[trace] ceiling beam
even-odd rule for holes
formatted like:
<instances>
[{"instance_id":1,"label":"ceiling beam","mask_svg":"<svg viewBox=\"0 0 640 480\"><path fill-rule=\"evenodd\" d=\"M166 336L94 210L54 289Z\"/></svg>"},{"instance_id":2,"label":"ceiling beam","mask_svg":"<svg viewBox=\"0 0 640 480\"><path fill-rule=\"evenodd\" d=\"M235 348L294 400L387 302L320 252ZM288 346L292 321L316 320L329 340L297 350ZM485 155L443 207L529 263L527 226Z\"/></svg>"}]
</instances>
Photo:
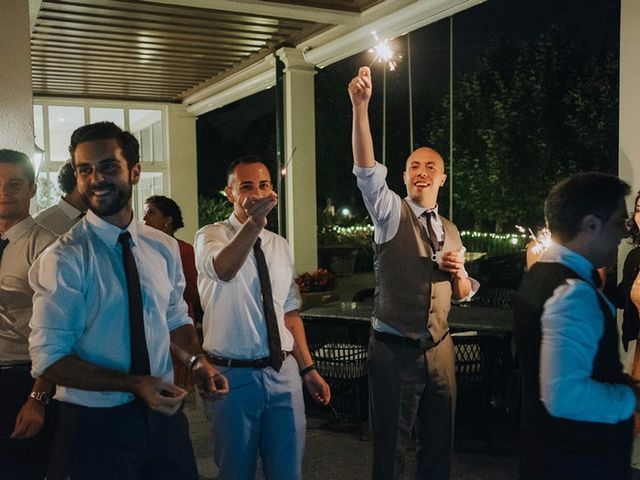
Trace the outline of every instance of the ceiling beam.
<instances>
[{"instance_id":1,"label":"ceiling beam","mask_svg":"<svg viewBox=\"0 0 640 480\"><path fill-rule=\"evenodd\" d=\"M474 6L486 0L386 0L365 11L356 25L347 26L343 25L335 27L300 44L295 47L304 52L305 59L314 66L324 67L372 47L374 42L371 32L375 29L382 38L400 36ZM268 71L266 65L274 65L273 53L268 55L260 66L252 65L221 81L186 96L183 103L191 114L200 115L270 87L275 84L275 67ZM251 71L258 71L259 75L252 75Z\"/></svg>"},{"instance_id":2,"label":"ceiling beam","mask_svg":"<svg viewBox=\"0 0 640 480\"><path fill-rule=\"evenodd\" d=\"M257 0L143 0L147 2L160 3L185 7L190 7L210 9L230 12L247 13L259 16L266 16L333 25L348 25L357 23L360 16L359 12L299 5L292 5L286 2L269 2Z\"/></svg>"}]
</instances>

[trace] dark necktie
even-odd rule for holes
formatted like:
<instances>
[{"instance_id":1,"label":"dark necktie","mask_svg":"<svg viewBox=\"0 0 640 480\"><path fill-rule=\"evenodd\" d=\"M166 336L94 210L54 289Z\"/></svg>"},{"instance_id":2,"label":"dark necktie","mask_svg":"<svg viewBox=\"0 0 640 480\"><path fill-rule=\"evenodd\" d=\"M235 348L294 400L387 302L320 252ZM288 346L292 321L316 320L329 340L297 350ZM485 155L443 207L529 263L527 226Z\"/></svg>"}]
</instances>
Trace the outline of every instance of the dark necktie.
<instances>
[{"instance_id":1,"label":"dark necktie","mask_svg":"<svg viewBox=\"0 0 640 480\"><path fill-rule=\"evenodd\" d=\"M4 251L4 250L9 243L9 240L0 238L0 260L2 259L2 255Z\"/></svg>"},{"instance_id":2,"label":"dark necktie","mask_svg":"<svg viewBox=\"0 0 640 480\"><path fill-rule=\"evenodd\" d=\"M259 236L255 242L253 248L256 260L261 289L264 312L266 322L269 350L270 365L275 371L279 372L283 362L282 347L278 328L277 319L274 307L272 291L268 268L264 254L261 248L261 239Z\"/></svg>"},{"instance_id":3,"label":"dark necktie","mask_svg":"<svg viewBox=\"0 0 640 480\"><path fill-rule=\"evenodd\" d=\"M433 222L435 214L433 211L425 211L422 215L424 218L426 223L427 231L433 252L434 254L440 250L440 244L437 236L434 230L432 222Z\"/></svg>"},{"instance_id":4,"label":"dark necktie","mask_svg":"<svg viewBox=\"0 0 640 480\"><path fill-rule=\"evenodd\" d=\"M130 372L135 375L150 375L150 366L144 328L144 322L142 296L139 278L135 260L129 242L131 236L129 232L123 232L118 238L118 242L122 245L123 258L129 302L129 317L131 352L131 367Z\"/></svg>"}]
</instances>

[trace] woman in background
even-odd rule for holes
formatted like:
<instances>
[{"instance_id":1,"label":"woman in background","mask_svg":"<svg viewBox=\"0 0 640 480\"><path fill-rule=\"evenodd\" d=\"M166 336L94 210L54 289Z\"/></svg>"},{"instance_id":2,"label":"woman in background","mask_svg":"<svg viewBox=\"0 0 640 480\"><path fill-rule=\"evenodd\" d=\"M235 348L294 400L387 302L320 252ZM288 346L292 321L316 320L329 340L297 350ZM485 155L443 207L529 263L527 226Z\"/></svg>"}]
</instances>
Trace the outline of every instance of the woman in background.
<instances>
[{"instance_id":1,"label":"woman in background","mask_svg":"<svg viewBox=\"0 0 640 480\"><path fill-rule=\"evenodd\" d=\"M143 220L147 225L162 231L175 238L175 232L184 226L181 210L175 201L165 196L155 195L145 199L145 212ZM197 273L195 265L195 259L193 246L177 238L186 284L184 292L184 298L188 306L189 311L189 315L195 322L200 320L201 307L197 287Z\"/></svg>"},{"instance_id":2,"label":"woman in background","mask_svg":"<svg viewBox=\"0 0 640 480\"><path fill-rule=\"evenodd\" d=\"M634 203L634 210L627 222L630 235L630 240L634 247L627 256L624 263L622 281L618 288L616 303L618 307L623 309L622 341L626 352L630 341L637 340L640 332L639 312L640 308L640 277L639 273L640 261L640 192L637 193ZM640 380L640 348L636 342L634 358L631 370L631 374L636 380Z\"/></svg>"}]
</instances>

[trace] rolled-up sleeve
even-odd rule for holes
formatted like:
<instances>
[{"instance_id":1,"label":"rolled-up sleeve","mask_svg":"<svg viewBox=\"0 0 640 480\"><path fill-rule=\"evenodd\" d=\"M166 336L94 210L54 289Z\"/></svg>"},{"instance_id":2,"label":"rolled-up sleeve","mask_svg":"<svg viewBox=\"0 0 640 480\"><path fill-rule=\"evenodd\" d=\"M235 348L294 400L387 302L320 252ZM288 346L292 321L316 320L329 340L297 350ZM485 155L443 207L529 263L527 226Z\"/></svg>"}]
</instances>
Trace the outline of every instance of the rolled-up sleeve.
<instances>
[{"instance_id":1,"label":"rolled-up sleeve","mask_svg":"<svg viewBox=\"0 0 640 480\"><path fill-rule=\"evenodd\" d=\"M194 247L196 262L196 267L199 274L204 274L218 282L227 283L219 278L213 264L214 257L229 243L229 239L225 237L222 226L218 225L209 225L196 233L194 240ZM229 282L234 280L232 278Z\"/></svg>"},{"instance_id":2,"label":"rolled-up sleeve","mask_svg":"<svg viewBox=\"0 0 640 480\"><path fill-rule=\"evenodd\" d=\"M172 247L171 254L172 258L170 264L174 266L172 282L173 287L170 292L169 297L169 301L167 313L167 324L170 332L184 325L194 324L188 313L188 308L183 295L186 283L185 277L183 271L177 241Z\"/></svg>"},{"instance_id":3,"label":"rolled-up sleeve","mask_svg":"<svg viewBox=\"0 0 640 480\"><path fill-rule=\"evenodd\" d=\"M542 337L540 367L541 400L551 415L572 420L608 423L616 423L629 418L633 414L636 403L635 395L629 386L622 384L605 383L597 381L592 378L593 363L604 331L602 314L596 294L593 288L584 281L568 280L566 284L558 287L551 298L545 303L542 318Z\"/></svg>"},{"instance_id":4,"label":"rolled-up sleeve","mask_svg":"<svg viewBox=\"0 0 640 480\"><path fill-rule=\"evenodd\" d=\"M33 313L30 323L29 351L32 362L32 374L35 378L41 376L47 368L62 358L72 353L74 346L84 330L86 317L85 304L83 297L80 265L70 262L57 249L49 249L39 257L29 271L29 281L34 291L33 304Z\"/></svg>"}]
</instances>

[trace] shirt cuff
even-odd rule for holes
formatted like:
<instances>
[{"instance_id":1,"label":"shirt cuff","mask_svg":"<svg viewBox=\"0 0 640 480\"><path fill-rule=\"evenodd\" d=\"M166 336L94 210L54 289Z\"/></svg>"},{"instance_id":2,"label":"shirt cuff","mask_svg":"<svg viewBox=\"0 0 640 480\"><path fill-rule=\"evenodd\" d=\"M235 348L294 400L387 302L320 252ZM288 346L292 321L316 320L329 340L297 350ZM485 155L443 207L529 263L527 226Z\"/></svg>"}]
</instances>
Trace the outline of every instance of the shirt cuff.
<instances>
[{"instance_id":1,"label":"shirt cuff","mask_svg":"<svg viewBox=\"0 0 640 480\"><path fill-rule=\"evenodd\" d=\"M366 178L371 176L375 174L377 169L380 164L376 162L376 164L372 167L361 167L354 164L352 172L358 178Z\"/></svg>"},{"instance_id":2,"label":"shirt cuff","mask_svg":"<svg viewBox=\"0 0 640 480\"><path fill-rule=\"evenodd\" d=\"M467 278L470 280L471 284L471 289L469 294L465 297L461 299L451 299L451 303L455 305L470 301L480 288L480 283L475 279L469 276Z\"/></svg>"}]
</instances>

